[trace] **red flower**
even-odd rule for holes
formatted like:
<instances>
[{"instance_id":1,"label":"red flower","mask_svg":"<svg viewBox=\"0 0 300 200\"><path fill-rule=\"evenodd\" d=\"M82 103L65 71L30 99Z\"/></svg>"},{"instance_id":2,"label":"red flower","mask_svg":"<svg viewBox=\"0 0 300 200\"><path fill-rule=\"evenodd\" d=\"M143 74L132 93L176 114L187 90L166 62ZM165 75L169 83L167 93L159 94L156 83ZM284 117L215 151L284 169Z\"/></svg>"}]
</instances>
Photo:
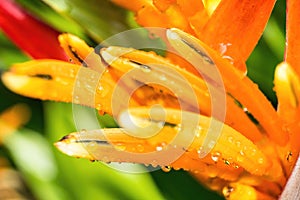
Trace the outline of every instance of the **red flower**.
<instances>
[{"instance_id":1,"label":"red flower","mask_svg":"<svg viewBox=\"0 0 300 200\"><path fill-rule=\"evenodd\" d=\"M35 59L46 58L50 58L62 60L67 60L67 58L57 39L59 33L47 25L33 17L23 9L16 4L13 0L2 0L0 3L0 27L4 32L16 45L30 56Z\"/></svg>"}]
</instances>

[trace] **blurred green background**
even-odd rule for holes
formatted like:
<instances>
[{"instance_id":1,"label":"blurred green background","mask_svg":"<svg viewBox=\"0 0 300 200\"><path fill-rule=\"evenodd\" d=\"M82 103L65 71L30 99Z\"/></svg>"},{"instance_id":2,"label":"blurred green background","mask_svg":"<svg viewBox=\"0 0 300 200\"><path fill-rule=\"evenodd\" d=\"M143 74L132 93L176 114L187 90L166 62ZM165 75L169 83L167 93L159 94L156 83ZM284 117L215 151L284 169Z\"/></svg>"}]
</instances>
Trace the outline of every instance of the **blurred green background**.
<instances>
[{"instance_id":1,"label":"blurred green background","mask_svg":"<svg viewBox=\"0 0 300 200\"><path fill-rule=\"evenodd\" d=\"M7 159L12 168L20 172L29 190L36 199L55 200L111 199L196 199L217 200L222 198L218 195L204 188L187 173L183 171L172 171L167 173L160 170L149 173L139 174L132 174L115 171L105 164L98 162L93 163L87 160L69 157L59 152L54 148L53 143L65 135L76 130L73 120L72 105L63 103L47 102L26 98L15 94L7 90L0 81L0 111L20 102L26 104L30 107L32 114L30 121L22 128L5 141L0 148L0 157ZM88 0L84 1L76 0L17 0L18 3L31 13L61 32L69 32L84 38L89 44L93 45L114 34L136 26L133 20L133 15L105 0ZM273 75L275 66L283 60L285 37L285 1L277 1L274 11L262 38L247 62L249 77L258 84L261 89L276 107L276 99L273 89ZM20 51L0 32L0 71L8 69L11 64L28 60L27 56ZM82 120L86 120L83 115Z\"/></svg>"}]
</instances>

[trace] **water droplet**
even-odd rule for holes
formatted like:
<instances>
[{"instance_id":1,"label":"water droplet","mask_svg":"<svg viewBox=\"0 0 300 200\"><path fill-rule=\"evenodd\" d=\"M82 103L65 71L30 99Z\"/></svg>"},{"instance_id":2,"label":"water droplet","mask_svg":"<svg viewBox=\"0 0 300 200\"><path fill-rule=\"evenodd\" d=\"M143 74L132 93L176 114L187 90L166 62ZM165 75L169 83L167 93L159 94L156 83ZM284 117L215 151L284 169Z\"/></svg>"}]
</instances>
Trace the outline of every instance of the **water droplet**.
<instances>
[{"instance_id":1,"label":"water droplet","mask_svg":"<svg viewBox=\"0 0 300 200\"><path fill-rule=\"evenodd\" d=\"M201 126L197 126L195 129L195 136L199 138L200 136L201 138L201 134L203 133L203 128Z\"/></svg>"},{"instance_id":2,"label":"water droplet","mask_svg":"<svg viewBox=\"0 0 300 200\"><path fill-rule=\"evenodd\" d=\"M156 146L156 151L162 151L163 147L161 146Z\"/></svg>"},{"instance_id":3,"label":"water droplet","mask_svg":"<svg viewBox=\"0 0 300 200\"><path fill-rule=\"evenodd\" d=\"M264 163L264 159L261 157L260 159L259 157L257 161L259 164L263 164Z\"/></svg>"},{"instance_id":4,"label":"water droplet","mask_svg":"<svg viewBox=\"0 0 300 200\"><path fill-rule=\"evenodd\" d=\"M248 109L245 107L243 107L243 111L246 112L248 112Z\"/></svg>"},{"instance_id":5,"label":"water droplet","mask_svg":"<svg viewBox=\"0 0 300 200\"><path fill-rule=\"evenodd\" d=\"M222 191L223 194L226 199L229 198L230 198L231 193L235 190L234 189L233 187L228 185L229 186L225 186Z\"/></svg>"},{"instance_id":6,"label":"water droplet","mask_svg":"<svg viewBox=\"0 0 300 200\"><path fill-rule=\"evenodd\" d=\"M167 80L166 76L163 74L161 74L159 78L160 80L165 81Z\"/></svg>"},{"instance_id":7,"label":"water droplet","mask_svg":"<svg viewBox=\"0 0 300 200\"><path fill-rule=\"evenodd\" d=\"M80 103L79 96L76 95L76 97L75 95L72 101L73 103L78 104Z\"/></svg>"},{"instance_id":8,"label":"water droplet","mask_svg":"<svg viewBox=\"0 0 300 200\"><path fill-rule=\"evenodd\" d=\"M145 73L147 73L151 72L151 68L149 66L145 65L141 65L139 66L141 70Z\"/></svg>"},{"instance_id":9,"label":"water droplet","mask_svg":"<svg viewBox=\"0 0 300 200\"><path fill-rule=\"evenodd\" d=\"M118 143L114 146L116 150L120 151L124 151L126 149L126 145L125 145L122 143Z\"/></svg>"},{"instance_id":10,"label":"water droplet","mask_svg":"<svg viewBox=\"0 0 300 200\"><path fill-rule=\"evenodd\" d=\"M227 138L228 142L233 143L234 142L234 138L231 136L230 136Z\"/></svg>"},{"instance_id":11,"label":"water droplet","mask_svg":"<svg viewBox=\"0 0 300 200\"><path fill-rule=\"evenodd\" d=\"M160 168L165 172L170 172L172 168L171 166L164 166Z\"/></svg>"},{"instance_id":12,"label":"water droplet","mask_svg":"<svg viewBox=\"0 0 300 200\"><path fill-rule=\"evenodd\" d=\"M181 131L183 127L181 126L183 125L179 124L173 128L178 132Z\"/></svg>"},{"instance_id":13,"label":"water droplet","mask_svg":"<svg viewBox=\"0 0 300 200\"><path fill-rule=\"evenodd\" d=\"M138 152L143 152L144 150L144 146L140 144L138 144L137 147L136 147Z\"/></svg>"},{"instance_id":14,"label":"water droplet","mask_svg":"<svg viewBox=\"0 0 300 200\"><path fill-rule=\"evenodd\" d=\"M231 43L219 43L219 50L222 56L223 55L226 53L226 52L228 48L228 47L232 45Z\"/></svg>"},{"instance_id":15,"label":"water droplet","mask_svg":"<svg viewBox=\"0 0 300 200\"><path fill-rule=\"evenodd\" d=\"M95 141L90 142L88 143L88 147L91 149L98 146L97 142Z\"/></svg>"},{"instance_id":16,"label":"water droplet","mask_svg":"<svg viewBox=\"0 0 300 200\"><path fill-rule=\"evenodd\" d=\"M103 91L104 89L104 87L100 84L97 89L98 91L96 92L100 92L99 93Z\"/></svg>"},{"instance_id":17,"label":"water droplet","mask_svg":"<svg viewBox=\"0 0 300 200\"><path fill-rule=\"evenodd\" d=\"M218 161L221 156L221 153L217 151L215 153L214 151L211 155L211 159L215 162L219 162Z\"/></svg>"},{"instance_id":18,"label":"water droplet","mask_svg":"<svg viewBox=\"0 0 300 200\"><path fill-rule=\"evenodd\" d=\"M241 150L239 151L240 155L244 156L246 154Z\"/></svg>"},{"instance_id":19,"label":"water droplet","mask_svg":"<svg viewBox=\"0 0 300 200\"><path fill-rule=\"evenodd\" d=\"M232 64L234 64L234 59L232 57L225 55L223 56L222 57L222 58L227 60Z\"/></svg>"},{"instance_id":20,"label":"water droplet","mask_svg":"<svg viewBox=\"0 0 300 200\"><path fill-rule=\"evenodd\" d=\"M102 84L99 85L96 91L98 95L102 98L105 98L110 92L111 91L111 87L107 84L102 83Z\"/></svg>"},{"instance_id":21,"label":"water droplet","mask_svg":"<svg viewBox=\"0 0 300 200\"><path fill-rule=\"evenodd\" d=\"M239 167L240 169L240 166L235 164L234 163L234 168L238 169Z\"/></svg>"},{"instance_id":22,"label":"water droplet","mask_svg":"<svg viewBox=\"0 0 300 200\"><path fill-rule=\"evenodd\" d=\"M251 156L255 156L257 153L256 149L252 149Z\"/></svg>"},{"instance_id":23,"label":"water droplet","mask_svg":"<svg viewBox=\"0 0 300 200\"><path fill-rule=\"evenodd\" d=\"M87 130L85 129L81 129L80 132L80 134L86 134L87 132Z\"/></svg>"},{"instance_id":24,"label":"water droplet","mask_svg":"<svg viewBox=\"0 0 300 200\"><path fill-rule=\"evenodd\" d=\"M157 127L162 128L164 127L165 122L161 121L162 122L158 122L156 123Z\"/></svg>"},{"instance_id":25,"label":"water droplet","mask_svg":"<svg viewBox=\"0 0 300 200\"><path fill-rule=\"evenodd\" d=\"M96 109L98 110L102 110L102 105L99 103L98 102L95 106Z\"/></svg>"},{"instance_id":26,"label":"water droplet","mask_svg":"<svg viewBox=\"0 0 300 200\"><path fill-rule=\"evenodd\" d=\"M241 146L241 142L240 141L236 141L236 146L239 148Z\"/></svg>"},{"instance_id":27,"label":"water droplet","mask_svg":"<svg viewBox=\"0 0 300 200\"><path fill-rule=\"evenodd\" d=\"M197 151L199 159L200 158L202 158L206 156L208 152L207 151L202 148L204 147L200 147Z\"/></svg>"},{"instance_id":28,"label":"water droplet","mask_svg":"<svg viewBox=\"0 0 300 200\"><path fill-rule=\"evenodd\" d=\"M102 162L109 164L110 162L109 158L107 156L103 156L101 159Z\"/></svg>"},{"instance_id":29,"label":"water droplet","mask_svg":"<svg viewBox=\"0 0 300 200\"><path fill-rule=\"evenodd\" d=\"M228 160L224 160L224 162L226 165L230 165L230 162Z\"/></svg>"}]
</instances>

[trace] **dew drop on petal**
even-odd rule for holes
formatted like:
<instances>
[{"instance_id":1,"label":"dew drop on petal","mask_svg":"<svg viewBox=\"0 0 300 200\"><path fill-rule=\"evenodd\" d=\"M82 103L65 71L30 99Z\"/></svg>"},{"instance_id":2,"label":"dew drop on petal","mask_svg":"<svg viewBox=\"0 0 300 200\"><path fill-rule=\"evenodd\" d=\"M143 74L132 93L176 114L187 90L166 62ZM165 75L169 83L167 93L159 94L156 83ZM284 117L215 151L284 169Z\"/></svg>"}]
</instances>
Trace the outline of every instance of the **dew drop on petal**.
<instances>
[{"instance_id":1,"label":"dew drop on petal","mask_svg":"<svg viewBox=\"0 0 300 200\"><path fill-rule=\"evenodd\" d=\"M161 81L166 81L167 80L166 76L162 74L159 78Z\"/></svg>"},{"instance_id":2,"label":"dew drop on petal","mask_svg":"<svg viewBox=\"0 0 300 200\"><path fill-rule=\"evenodd\" d=\"M229 136L227 139L229 143L233 143L234 139L232 136Z\"/></svg>"},{"instance_id":3,"label":"dew drop on petal","mask_svg":"<svg viewBox=\"0 0 300 200\"><path fill-rule=\"evenodd\" d=\"M162 151L163 147L161 146L156 146L156 151Z\"/></svg>"},{"instance_id":4,"label":"dew drop on petal","mask_svg":"<svg viewBox=\"0 0 300 200\"><path fill-rule=\"evenodd\" d=\"M111 163L108 157L107 156L103 156L101 159L101 161L107 164L110 164Z\"/></svg>"},{"instance_id":5,"label":"dew drop on petal","mask_svg":"<svg viewBox=\"0 0 300 200\"><path fill-rule=\"evenodd\" d=\"M257 153L256 149L252 149L251 156L255 156Z\"/></svg>"},{"instance_id":6,"label":"dew drop on petal","mask_svg":"<svg viewBox=\"0 0 300 200\"><path fill-rule=\"evenodd\" d=\"M202 148L204 147L200 147L197 151L199 159L200 158L202 158L206 156L207 154L207 152Z\"/></svg>"},{"instance_id":7,"label":"dew drop on petal","mask_svg":"<svg viewBox=\"0 0 300 200\"><path fill-rule=\"evenodd\" d=\"M165 172L170 172L172 168L171 166L164 166L160 168Z\"/></svg>"},{"instance_id":8,"label":"dew drop on petal","mask_svg":"<svg viewBox=\"0 0 300 200\"><path fill-rule=\"evenodd\" d=\"M264 163L264 159L261 157L260 159L259 157L257 161L259 164L263 164Z\"/></svg>"},{"instance_id":9,"label":"dew drop on petal","mask_svg":"<svg viewBox=\"0 0 300 200\"><path fill-rule=\"evenodd\" d=\"M85 129L81 129L80 132L80 134L86 134L87 132L87 130Z\"/></svg>"},{"instance_id":10,"label":"dew drop on petal","mask_svg":"<svg viewBox=\"0 0 300 200\"><path fill-rule=\"evenodd\" d=\"M110 91L110 87L108 85L104 84L100 84L97 89L96 91L99 95L99 96L103 98L107 97L107 96Z\"/></svg>"},{"instance_id":11,"label":"dew drop on petal","mask_svg":"<svg viewBox=\"0 0 300 200\"><path fill-rule=\"evenodd\" d=\"M118 143L114 146L116 150L121 151L125 151L126 147L123 143Z\"/></svg>"},{"instance_id":12,"label":"dew drop on petal","mask_svg":"<svg viewBox=\"0 0 300 200\"><path fill-rule=\"evenodd\" d=\"M222 192L225 198L230 198L231 193L234 191L234 188L228 185L229 186L225 186L222 191Z\"/></svg>"},{"instance_id":13,"label":"dew drop on petal","mask_svg":"<svg viewBox=\"0 0 300 200\"><path fill-rule=\"evenodd\" d=\"M177 131L181 131L183 127L181 126L183 125L179 124L173 128Z\"/></svg>"},{"instance_id":14,"label":"dew drop on petal","mask_svg":"<svg viewBox=\"0 0 300 200\"><path fill-rule=\"evenodd\" d=\"M74 96L73 101L73 103L78 104L80 103L79 96L75 95L77 96Z\"/></svg>"},{"instance_id":15,"label":"dew drop on petal","mask_svg":"<svg viewBox=\"0 0 300 200\"><path fill-rule=\"evenodd\" d=\"M235 164L234 163L234 168L238 169L239 167L240 169L240 166Z\"/></svg>"},{"instance_id":16,"label":"dew drop on petal","mask_svg":"<svg viewBox=\"0 0 300 200\"><path fill-rule=\"evenodd\" d=\"M102 105L99 103L95 105L95 108L98 110L102 110Z\"/></svg>"},{"instance_id":17,"label":"dew drop on petal","mask_svg":"<svg viewBox=\"0 0 300 200\"><path fill-rule=\"evenodd\" d=\"M195 136L199 138L200 136L201 138L201 134L203 133L203 128L201 126L197 126L195 129Z\"/></svg>"},{"instance_id":18,"label":"dew drop on petal","mask_svg":"<svg viewBox=\"0 0 300 200\"><path fill-rule=\"evenodd\" d=\"M239 153L242 157L243 156L246 154L242 151L244 150L240 150Z\"/></svg>"},{"instance_id":19,"label":"dew drop on petal","mask_svg":"<svg viewBox=\"0 0 300 200\"><path fill-rule=\"evenodd\" d=\"M138 144L136 148L138 152L143 152L144 150L144 146L140 144Z\"/></svg>"},{"instance_id":20,"label":"dew drop on petal","mask_svg":"<svg viewBox=\"0 0 300 200\"><path fill-rule=\"evenodd\" d=\"M230 162L228 160L224 160L224 162L226 165L230 165Z\"/></svg>"},{"instance_id":21,"label":"dew drop on petal","mask_svg":"<svg viewBox=\"0 0 300 200\"><path fill-rule=\"evenodd\" d=\"M149 66L145 65L140 65L140 69L145 73L150 73L151 72L151 68Z\"/></svg>"},{"instance_id":22,"label":"dew drop on petal","mask_svg":"<svg viewBox=\"0 0 300 200\"><path fill-rule=\"evenodd\" d=\"M211 159L215 162L218 162L220 157L221 157L221 153L217 151L215 153L214 151L211 155Z\"/></svg>"}]
</instances>

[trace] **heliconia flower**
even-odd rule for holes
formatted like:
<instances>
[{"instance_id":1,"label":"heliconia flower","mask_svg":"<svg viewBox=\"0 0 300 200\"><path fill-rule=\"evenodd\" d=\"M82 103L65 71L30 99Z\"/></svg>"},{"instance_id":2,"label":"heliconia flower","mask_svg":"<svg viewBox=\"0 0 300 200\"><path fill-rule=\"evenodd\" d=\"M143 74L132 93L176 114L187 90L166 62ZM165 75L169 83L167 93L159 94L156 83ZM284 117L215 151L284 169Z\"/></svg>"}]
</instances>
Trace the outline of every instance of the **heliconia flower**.
<instances>
[{"instance_id":1,"label":"heliconia flower","mask_svg":"<svg viewBox=\"0 0 300 200\"><path fill-rule=\"evenodd\" d=\"M68 59L67 58L57 39L59 33L47 25L32 16L23 9L16 4L13 0L4 0L0 2L0 27L5 34L21 49L34 59L49 58L64 60Z\"/></svg>"},{"instance_id":2,"label":"heliconia flower","mask_svg":"<svg viewBox=\"0 0 300 200\"><path fill-rule=\"evenodd\" d=\"M228 199L275 199L279 198L295 165L300 150L299 135L299 111L300 87L298 66L299 60L299 31L297 27L300 17L297 11L300 7L296 0L288 0L287 27L287 43L285 61L277 67L274 80L276 93L278 97L278 106L277 111L253 82L245 74L245 62L259 40L276 0L242 1L233 0L209 1L164 0L137 0L131 1L113 0L118 4L135 12L137 22L143 26L150 27L157 26L167 28L165 38L170 48L174 48L187 58L195 58L206 69L217 68L224 83L226 115L216 140L210 130L215 131L220 121L219 117L215 119L211 106L215 101L206 83L222 88L212 80L197 75L185 60L173 54L167 54L167 59L152 52L146 52L129 48L112 46L103 48L98 52L73 35L65 34L59 36L60 44L71 59L72 63L51 59L41 59L15 65L1 77L9 89L17 93L34 98L76 103L96 108L101 113L107 113L115 116L121 128L110 128L72 133L55 144L63 152L71 156L107 162L131 162L160 166L166 171L183 168L191 173L202 183L222 194ZM128 88L136 83L138 87L130 95L128 108L121 110L122 103L126 101L121 94L128 92ZM176 72L189 82L190 87L186 87L182 80L169 71ZM182 100L187 109L182 111L178 97L184 95ZM121 80L132 71L136 72L125 82ZM158 104L166 108L162 112L153 106ZM197 99L197 105L193 104L192 94L190 88ZM154 81L164 81L168 87L159 85ZM176 94L168 88L179 88ZM170 155L178 155L173 161ZM153 67L153 62L161 67ZM202 108L200 113L196 108ZM158 134L149 136L153 132Z\"/></svg>"},{"instance_id":3,"label":"heliconia flower","mask_svg":"<svg viewBox=\"0 0 300 200\"><path fill-rule=\"evenodd\" d=\"M206 8L202 1L192 0L167 1L153 1L141 0L133 1L129 4L124 0L112 0L116 3L135 12L137 21L141 26L150 27L155 26L169 28L175 27L180 29L195 36L207 44L214 49L218 51L226 58L231 59L235 62L234 66L242 70L246 70L245 62L257 43L265 27L276 0L242 1L235 0L227 1L203 1L208 5L212 4L216 7L214 11L210 8Z\"/></svg>"}]
</instances>

